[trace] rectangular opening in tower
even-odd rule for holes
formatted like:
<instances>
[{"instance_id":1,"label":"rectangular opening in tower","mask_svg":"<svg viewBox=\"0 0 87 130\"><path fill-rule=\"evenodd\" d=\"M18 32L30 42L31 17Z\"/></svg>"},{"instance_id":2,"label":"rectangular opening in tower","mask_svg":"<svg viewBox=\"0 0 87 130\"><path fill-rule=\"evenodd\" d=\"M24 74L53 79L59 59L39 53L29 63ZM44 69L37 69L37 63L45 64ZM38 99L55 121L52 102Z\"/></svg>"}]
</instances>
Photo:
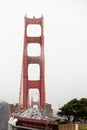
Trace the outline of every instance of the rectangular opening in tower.
<instances>
[{"instance_id":1,"label":"rectangular opening in tower","mask_svg":"<svg viewBox=\"0 0 87 130\"><path fill-rule=\"evenodd\" d=\"M27 36L37 36L35 37L40 36L41 36L41 26L39 25L33 24L29 24L27 27Z\"/></svg>"},{"instance_id":2,"label":"rectangular opening in tower","mask_svg":"<svg viewBox=\"0 0 87 130\"><path fill-rule=\"evenodd\" d=\"M41 52L40 44L38 43L29 43L27 47L27 55L30 56L40 56Z\"/></svg>"},{"instance_id":3,"label":"rectangular opening in tower","mask_svg":"<svg viewBox=\"0 0 87 130\"><path fill-rule=\"evenodd\" d=\"M34 88L33 89L29 89L28 94L28 102L29 106L30 106L34 107L32 106L37 105L38 106L40 102L40 97L39 90ZM30 103L30 104L29 105L29 103Z\"/></svg>"},{"instance_id":4,"label":"rectangular opening in tower","mask_svg":"<svg viewBox=\"0 0 87 130\"><path fill-rule=\"evenodd\" d=\"M28 67L28 80L40 80L40 68L39 64L29 64Z\"/></svg>"}]
</instances>

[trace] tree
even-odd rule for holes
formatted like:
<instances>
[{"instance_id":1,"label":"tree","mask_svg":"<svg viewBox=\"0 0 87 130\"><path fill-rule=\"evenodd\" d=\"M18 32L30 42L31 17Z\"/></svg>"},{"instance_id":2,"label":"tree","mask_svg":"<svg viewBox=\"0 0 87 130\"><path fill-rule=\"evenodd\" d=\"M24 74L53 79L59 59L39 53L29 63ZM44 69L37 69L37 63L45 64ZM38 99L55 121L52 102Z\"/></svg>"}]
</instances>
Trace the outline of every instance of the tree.
<instances>
[{"instance_id":1,"label":"tree","mask_svg":"<svg viewBox=\"0 0 87 130\"><path fill-rule=\"evenodd\" d=\"M87 119L87 98L82 98L79 100L78 101L76 97L75 99L74 99L70 101L60 108L59 107L60 112L59 110L57 114L61 116L66 116L70 122L71 115L72 117L73 115L74 119L73 121L76 121L80 119L80 120L85 119L83 120Z\"/></svg>"}]
</instances>

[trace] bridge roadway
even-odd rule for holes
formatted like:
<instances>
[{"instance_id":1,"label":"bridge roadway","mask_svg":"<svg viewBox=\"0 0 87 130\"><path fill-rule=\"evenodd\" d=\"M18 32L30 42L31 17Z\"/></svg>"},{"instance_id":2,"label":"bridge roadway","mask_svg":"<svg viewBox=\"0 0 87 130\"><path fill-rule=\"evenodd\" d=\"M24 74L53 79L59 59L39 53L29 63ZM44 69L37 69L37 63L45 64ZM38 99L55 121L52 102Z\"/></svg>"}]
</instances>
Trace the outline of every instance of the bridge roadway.
<instances>
[{"instance_id":1,"label":"bridge roadway","mask_svg":"<svg viewBox=\"0 0 87 130\"><path fill-rule=\"evenodd\" d=\"M57 130L58 126L56 121L52 118L46 117L43 110L37 107L35 108L29 108L24 111L20 113L14 113L10 118L8 122L9 126L8 130L21 130L19 129L24 130Z\"/></svg>"}]
</instances>

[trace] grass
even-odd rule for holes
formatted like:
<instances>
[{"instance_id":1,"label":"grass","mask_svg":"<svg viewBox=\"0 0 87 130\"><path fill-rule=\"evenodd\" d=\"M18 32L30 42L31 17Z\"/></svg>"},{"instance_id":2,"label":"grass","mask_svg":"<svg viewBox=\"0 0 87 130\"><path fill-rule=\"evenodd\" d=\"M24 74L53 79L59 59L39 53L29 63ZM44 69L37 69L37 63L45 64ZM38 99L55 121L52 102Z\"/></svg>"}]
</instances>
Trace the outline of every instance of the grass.
<instances>
[{"instance_id":1,"label":"grass","mask_svg":"<svg viewBox=\"0 0 87 130\"><path fill-rule=\"evenodd\" d=\"M79 129L82 130L87 130L87 128L82 128L84 129Z\"/></svg>"},{"instance_id":2,"label":"grass","mask_svg":"<svg viewBox=\"0 0 87 130\"><path fill-rule=\"evenodd\" d=\"M83 127L79 130L87 130L87 127Z\"/></svg>"}]
</instances>

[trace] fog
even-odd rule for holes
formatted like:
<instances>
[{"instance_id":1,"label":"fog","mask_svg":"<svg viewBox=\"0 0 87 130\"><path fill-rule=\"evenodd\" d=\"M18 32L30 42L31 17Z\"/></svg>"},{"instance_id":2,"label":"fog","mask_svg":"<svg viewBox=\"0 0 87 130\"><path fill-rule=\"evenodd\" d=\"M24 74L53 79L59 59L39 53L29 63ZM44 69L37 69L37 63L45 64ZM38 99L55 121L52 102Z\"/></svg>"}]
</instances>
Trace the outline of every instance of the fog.
<instances>
[{"instance_id":1,"label":"fog","mask_svg":"<svg viewBox=\"0 0 87 130\"><path fill-rule=\"evenodd\" d=\"M21 74L22 58L23 51L24 33L24 18L25 14L30 18L34 16L37 18L42 16L43 14L44 20L44 34L45 42L44 40L45 46L45 78L46 98L46 102L51 103L54 109L55 108L56 109L60 107L67 102L74 98L78 98L87 97L87 1L85 0L49 0L14 0L16 1L8 0L9 1L4 0L0 2L0 100L2 101L6 101L11 103L15 103L18 102L19 97L20 81Z\"/></svg>"}]
</instances>

